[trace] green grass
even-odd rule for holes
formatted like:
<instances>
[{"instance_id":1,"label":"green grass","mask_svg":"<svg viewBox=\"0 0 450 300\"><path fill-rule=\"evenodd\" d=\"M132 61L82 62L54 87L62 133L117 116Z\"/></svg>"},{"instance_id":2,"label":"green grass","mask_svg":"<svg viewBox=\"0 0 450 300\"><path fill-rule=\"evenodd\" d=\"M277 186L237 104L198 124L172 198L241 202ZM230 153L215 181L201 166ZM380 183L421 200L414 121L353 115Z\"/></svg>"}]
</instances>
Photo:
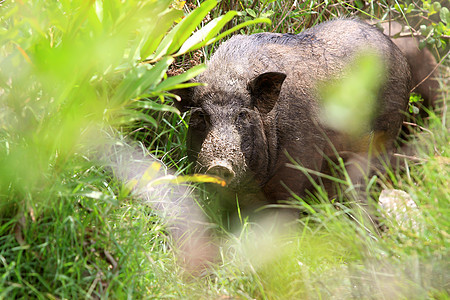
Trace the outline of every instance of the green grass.
<instances>
[{"instance_id":1,"label":"green grass","mask_svg":"<svg viewBox=\"0 0 450 300\"><path fill-rule=\"evenodd\" d=\"M412 219L417 223L401 226L389 218L383 219L389 229L378 235L364 219L353 221L348 214L357 216L358 211L343 204L347 198L330 199L319 193L306 204L301 198L290 203L309 212L287 227L271 219L257 220L242 215L233 226L226 225L228 220L207 203L215 198L203 199L195 194L184 201L200 202L200 210L209 213L211 234L217 247L217 259L199 276L185 271L180 245L170 232L173 225L166 217L191 204L174 205L167 211L155 209L154 202L161 208L164 192L178 193L177 186L152 182L165 172L146 168L156 161L149 154L163 161L174 173L187 174L190 167L185 157L186 116L178 116L164 107L149 112L148 107L135 101L167 104L164 90L158 91L159 77L148 76L149 82L139 81L158 64L144 67L130 53L142 53L153 47L146 35L151 30L153 6L148 2L104 1L110 5L92 7L84 12L74 4L33 1L29 6L13 1L0 5L4 13L1 18L0 111L0 299L29 298L54 299L101 298L138 298L213 299L224 298L259 299L449 299L449 244L450 156L448 132L449 60L443 62L441 84L442 108L432 112L410 143L417 149L416 160L403 160L404 168L375 179L373 198L377 199L382 188L404 190L419 207ZM387 5L383 0L363 8L360 1L300 1L295 8L292 1L230 1L221 2L209 15L216 18L231 9L253 8L233 19L229 27L258 16L270 16L273 25L252 25L242 29L242 34L260 31L296 32L334 17L372 14L379 18L402 17L394 4ZM130 177L141 175L144 169L147 177L140 183L150 183L157 193L144 194L139 188L130 192ZM133 148L139 163L131 161L120 150ZM89 56L68 49L79 43L83 44ZM218 42L202 49L204 59L213 52ZM167 17L167 22L178 21L179 12ZM122 160L126 169L110 163ZM190 61L189 55L180 58L181 63ZM169 67L160 63L162 73ZM152 118L133 113L141 111ZM129 89L125 83L137 83ZM134 166L141 166L143 170L135 171Z\"/></svg>"},{"instance_id":2,"label":"green grass","mask_svg":"<svg viewBox=\"0 0 450 300\"><path fill-rule=\"evenodd\" d=\"M119 198L121 185L107 176L104 170L85 166L87 164L80 159L80 165L74 166L73 171L63 176L64 186L57 187L58 193L44 196L51 196L40 215L34 216L33 209L22 211L7 221L2 217L0 256L2 263L1 298L21 297L70 298L98 297L112 295L119 297L142 293L159 294L163 291L154 282L163 274L174 268L173 257L166 244L168 239L162 221L146 206L129 198Z\"/></svg>"}]
</instances>

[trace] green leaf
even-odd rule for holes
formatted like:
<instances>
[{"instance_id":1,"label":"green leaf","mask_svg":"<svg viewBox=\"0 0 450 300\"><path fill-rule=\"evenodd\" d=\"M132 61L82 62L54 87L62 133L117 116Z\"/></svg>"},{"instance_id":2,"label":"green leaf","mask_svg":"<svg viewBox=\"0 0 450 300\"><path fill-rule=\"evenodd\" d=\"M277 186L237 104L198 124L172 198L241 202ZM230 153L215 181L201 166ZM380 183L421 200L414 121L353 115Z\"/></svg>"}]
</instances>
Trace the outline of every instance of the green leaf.
<instances>
[{"instance_id":1,"label":"green leaf","mask_svg":"<svg viewBox=\"0 0 450 300\"><path fill-rule=\"evenodd\" d=\"M444 23L448 25L450 24L450 13L448 8L446 7L442 7L439 14L442 21Z\"/></svg>"},{"instance_id":2,"label":"green leaf","mask_svg":"<svg viewBox=\"0 0 450 300\"><path fill-rule=\"evenodd\" d=\"M256 18L256 19L245 22L235 26L216 37L215 38L208 41L206 45L209 45L236 31L237 31L244 27L255 24L260 23L264 23L271 24L271 20L267 18Z\"/></svg>"},{"instance_id":3,"label":"green leaf","mask_svg":"<svg viewBox=\"0 0 450 300\"><path fill-rule=\"evenodd\" d=\"M262 17L267 18L273 15L274 13L274 11L273 10L269 10L265 12L260 15Z\"/></svg>"},{"instance_id":4,"label":"green leaf","mask_svg":"<svg viewBox=\"0 0 450 300\"><path fill-rule=\"evenodd\" d=\"M192 87L199 86L204 86L207 84L196 82L187 82L189 83L184 83L178 84L171 86L169 91L168 93L164 93L164 95L166 95L176 99L181 99L177 95L170 93L170 90L180 89Z\"/></svg>"},{"instance_id":5,"label":"green leaf","mask_svg":"<svg viewBox=\"0 0 450 300\"><path fill-rule=\"evenodd\" d=\"M213 0L208 0L201 4L201 6L196 9L185 18L181 23L180 28L175 35L174 40L169 49L169 53L175 52L182 45L195 29L199 25L200 25L203 20L210 11L217 5L217 1Z\"/></svg>"},{"instance_id":6,"label":"green leaf","mask_svg":"<svg viewBox=\"0 0 450 300\"><path fill-rule=\"evenodd\" d=\"M422 40L419 41L419 49L421 50L426 47L426 41L422 39Z\"/></svg>"},{"instance_id":7,"label":"green leaf","mask_svg":"<svg viewBox=\"0 0 450 300\"><path fill-rule=\"evenodd\" d=\"M177 99L179 101L180 97L170 92L170 90L180 89L197 86L203 86L206 84L195 82L189 82L187 83L183 83L174 85L169 88L169 91L158 91L156 90L151 92L147 94L141 94L139 98L134 100L138 100L147 98L151 98L168 96L168 97Z\"/></svg>"},{"instance_id":8,"label":"green leaf","mask_svg":"<svg viewBox=\"0 0 450 300\"><path fill-rule=\"evenodd\" d=\"M178 114L180 114L179 110L172 106L161 104L151 100L140 100L132 102L132 107L134 108L145 109L149 109L157 111L165 111L172 112Z\"/></svg>"},{"instance_id":9,"label":"green leaf","mask_svg":"<svg viewBox=\"0 0 450 300\"><path fill-rule=\"evenodd\" d=\"M441 8L441 4L438 2L434 2L433 5L433 7L435 11L439 11Z\"/></svg>"},{"instance_id":10,"label":"green leaf","mask_svg":"<svg viewBox=\"0 0 450 300\"><path fill-rule=\"evenodd\" d=\"M184 83L175 85L170 88L173 89L179 89L191 87L200 86L206 86L206 84L197 82L187 82L189 83ZM171 95L173 94L168 93Z\"/></svg>"},{"instance_id":11,"label":"green leaf","mask_svg":"<svg viewBox=\"0 0 450 300\"><path fill-rule=\"evenodd\" d=\"M396 3L394 6L394 9L401 13L404 7L404 6L405 5Z\"/></svg>"},{"instance_id":12,"label":"green leaf","mask_svg":"<svg viewBox=\"0 0 450 300\"><path fill-rule=\"evenodd\" d=\"M412 114L419 114L420 111L419 108L413 105L410 105L409 108L409 112Z\"/></svg>"},{"instance_id":13,"label":"green leaf","mask_svg":"<svg viewBox=\"0 0 450 300\"><path fill-rule=\"evenodd\" d=\"M182 16L182 12L177 10L167 10L159 14L152 31L148 32L148 36L145 39L146 41L140 51L140 55L142 59L148 58L158 47L166 32L175 21Z\"/></svg>"},{"instance_id":14,"label":"green leaf","mask_svg":"<svg viewBox=\"0 0 450 300\"><path fill-rule=\"evenodd\" d=\"M257 16L254 10L250 8L247 8L246 11L248 14L254 18L258 17Z\"/></svg>"},{"instance_id":15,"label":"green leaf","mask_svg":"<svg viewBox=\"0 0 450 300\"><path fill-rule=\"evenodd\" d=\"M187 81L193 78L201 73L206 69L206 65L204 64L200 64L179 75L167 78L167 79L162 82L156 87L155 91L162 91L167 90L174 89L174 86Z\"/></svg>"},{"instance_id":16,"label":"green leaf","mask_svg":"<svg viewBox=\"0 0 450 300\"><path fill-rule=\"evenodd\" d=\"M119 125L128 125L135 122L143 122L148 123L155 127L158 125L155 119L149 115L141 112L135 111L131 111L126 114L120 117L118 121Z\"/></svg>"},{"instance_id":17,"label":"green leaf","mask_svg":"<svg viewBox=\"0 0 450 300\"><path fill-rule=\"evenodd\" d=\"M151 59L155 61L158 60L165 55L173 53L185 42L194 30L202 21L207 14L217 5L217 1L213 0L206 0L201 6L197 8L193 11L187 16L168 33L162 41L157 49L155 54Z\"/></svg>"},{"instance_id":18,"label":"green leaf","mask_svg":"<svg viewBox=\"0 0 450 300\"><path fill-rule=\"evenodd\" d=\"M112 99L113 106L119 104L123 103L129 100L137 97L146 91L149 92L160 82L167 70L167 69L174 59L171 57L165 57L160 61L149 70L147 71L148 65L142 65L136 68L129 72L117 89L117 90Z\"/></svg>"},{"instance_id":19,"label":"green leaf","mask_svg":"<svg viewBox=\"0 0 450 300\"><path fill-rule=\"evenodd\" d=\"M95 10L95 12L100 22L102 22L103 18L103 1L97 0L95 0L94 4Z\"/></svg>"},{"instance_id":20,"label":"green leaf","mask_svg":"<svg viewBox=\"0 0 450 300\"><path fill-rule=\"evenodd\" d=\"M408 7L407 6L407 11L405 13L407 14L411 12L415 7L414 4L410 3Z\"/></svg>"},{"instance_id":21,"label":"green leaf","mask_svg":"<svg viewBox=\"0 0 450 300\"><path fill-rule=\"evenodd\" d=\"M356 3L355 3L358 9L363 9L364 8L364 4L363 1L359 0L357 0Z\"/></svg>"},{"instance_id":22,"label":"green leaf","mask_svg":"<svg viewBox=\"0 0 450 300\"><path fill-rule=\"evenodd\" d=\"M224 15L219 17L211 21L205 26L196 32L188 39L185 42L177 53L177 56L196 49L203 47L207 42L209 40L219 33L223 26L230 21L233 17L237 15L237 11L231 11Z\"/></svg>"}]
</instances>

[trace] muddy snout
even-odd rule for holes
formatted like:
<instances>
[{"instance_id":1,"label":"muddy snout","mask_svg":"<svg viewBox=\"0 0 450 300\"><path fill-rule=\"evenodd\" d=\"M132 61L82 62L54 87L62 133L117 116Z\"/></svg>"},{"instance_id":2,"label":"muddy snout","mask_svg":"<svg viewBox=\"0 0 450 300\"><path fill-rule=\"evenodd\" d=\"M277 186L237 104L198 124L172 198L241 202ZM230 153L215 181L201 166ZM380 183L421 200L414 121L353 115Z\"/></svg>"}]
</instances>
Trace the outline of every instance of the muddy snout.
<instances>
[{"instance_id":1,"label":"muddy snout","mask_svg":"<svg viewBox=\"0 0 450 300\"><path fill-rule=\"evenodd\" d=\"M232 169L231 164L230 164L226 162L220 161L212 164L207 168L206 173L207 174L220 177L221 178L226 181L227 185L228 184L232 181L235 176L235 172Z\"/></svg>"}]
</instances>

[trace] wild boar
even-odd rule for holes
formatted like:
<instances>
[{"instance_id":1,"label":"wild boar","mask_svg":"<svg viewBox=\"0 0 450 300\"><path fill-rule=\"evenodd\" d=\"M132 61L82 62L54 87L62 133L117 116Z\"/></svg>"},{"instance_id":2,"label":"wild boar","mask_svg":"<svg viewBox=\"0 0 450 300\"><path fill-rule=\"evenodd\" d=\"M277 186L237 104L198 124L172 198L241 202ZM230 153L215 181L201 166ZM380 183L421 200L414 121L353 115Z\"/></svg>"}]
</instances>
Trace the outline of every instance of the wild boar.
<instances>
[{"instance_id":1,"label":"wild boar","mask_svg":"<svg viewBox=\"0 0 450 300\"><path fill-rule=\"evenodd\" d=\"M288 166L289 161L286 152L303 167L323 172L327 167L326 156L331 157L336 153L365 153L369 150L370 136L379 136L385 149L391 149L399 133L408 101L410 86L410 71L405 57L389 38L374 27L355 19L339 19L320 24L297 35L290 34L262 33L234 36L219 47L207 64L207 70L195 80L207 85L173 91L181 98L174 104L182 111L191 110L188 135L189 158L196 163L198 171L219 176L226 180L228 189L241 196L259 194L258 205L288 199L291 192L302 195L311 187L311 182L305 174ZM362 53L377 53L385 67L384 84L377 94L376 113L365 136L357 143L344 132L337 132L320 121L321 107L319 83L342 78L345 69Z\"/></svg>"}]
</instances>

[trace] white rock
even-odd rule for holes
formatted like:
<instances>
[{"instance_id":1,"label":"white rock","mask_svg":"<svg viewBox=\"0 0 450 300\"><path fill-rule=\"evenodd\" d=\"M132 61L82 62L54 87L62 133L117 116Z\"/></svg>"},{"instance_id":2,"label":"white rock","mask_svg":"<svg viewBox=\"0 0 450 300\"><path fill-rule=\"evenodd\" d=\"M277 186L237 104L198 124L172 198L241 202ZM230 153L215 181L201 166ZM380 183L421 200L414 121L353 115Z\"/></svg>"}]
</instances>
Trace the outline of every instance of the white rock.
<instances>
[{"instance_id":1,"label":"white rock","mask_svg":"<svg viewBox=\"0 0 450 300\"><path fill-rule=\"evenodd\" d=\"M381 214L389 221L397 223L396 225L403 229L408 229L419 230L419 218L421 217L420 212L418 207L409 194L401 190L393 189L388 189L382 191L379 198L379 202L380 206Z\"/></svg>"}]
</instances>

